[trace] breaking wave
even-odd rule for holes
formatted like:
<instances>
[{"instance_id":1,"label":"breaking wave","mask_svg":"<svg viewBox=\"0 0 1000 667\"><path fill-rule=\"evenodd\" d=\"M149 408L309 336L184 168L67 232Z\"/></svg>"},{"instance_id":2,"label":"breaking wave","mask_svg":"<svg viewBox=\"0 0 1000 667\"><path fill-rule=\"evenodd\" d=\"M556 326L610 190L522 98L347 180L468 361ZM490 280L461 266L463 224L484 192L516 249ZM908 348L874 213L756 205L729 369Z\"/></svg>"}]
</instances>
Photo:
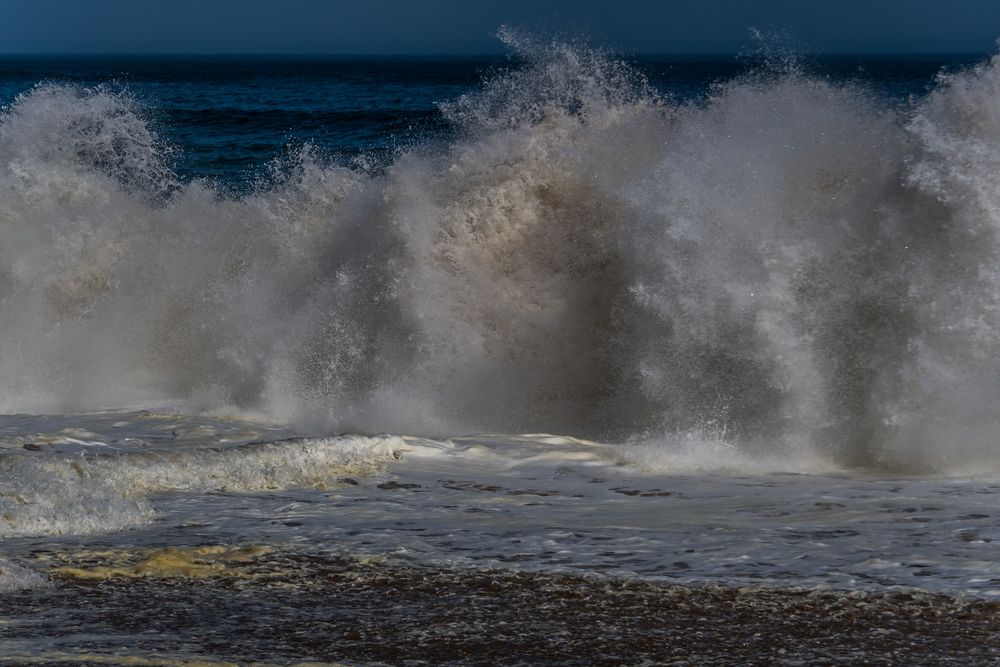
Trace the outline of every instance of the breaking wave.
<instances>
[{"instance_id":1,"label":"breaking wave","mask_svg":"<svg viewBox=\"0 0 1000 667\"><path fill-rule=\"evenodd\" d=\"M272 442L261 442L220 449L193 448L149 451L120 456L65 457L18 454L0 457L0 479L7 483L0 490L0 538L42 535L106 533L138 527L152 522L155 515L150 496L166 492L206 493L211 492L241 492L296 488L326 488L335 486L342 475L373 475L406 446L400 437L343 436L335 438L302 438ZM0 558L0 593L5 589L5 562Z\"/></svg>"},{"instance_id":2,"label":"breaking wave","mask_svg":"<svg viewBox=\"0 0 1000 667\"><path fill-rule=\"evenodd\" d=\"M823 457L841 464L935 471L1000 464L1000 260L1000 59L942 78L929 95L905 107L889 105L859 86L815 78L791 66L757 72L718 86L699 103L675 103L658 95L632 67L607 55L567 45L526 43L523 64L486 80L478 91L443 106L455 138L410 150L376 175L324 163L307 146L278 177L246 194L227 194L205 181L183 182L171 171L172 155L135 99L109 89L42 84L18 97L0 116L0 411L60 412L168 403L194 410L241 409L313 427L446 434L475 431L550 431L621 441L719 441L749 457Z\"/></svg>"}]
</instances>

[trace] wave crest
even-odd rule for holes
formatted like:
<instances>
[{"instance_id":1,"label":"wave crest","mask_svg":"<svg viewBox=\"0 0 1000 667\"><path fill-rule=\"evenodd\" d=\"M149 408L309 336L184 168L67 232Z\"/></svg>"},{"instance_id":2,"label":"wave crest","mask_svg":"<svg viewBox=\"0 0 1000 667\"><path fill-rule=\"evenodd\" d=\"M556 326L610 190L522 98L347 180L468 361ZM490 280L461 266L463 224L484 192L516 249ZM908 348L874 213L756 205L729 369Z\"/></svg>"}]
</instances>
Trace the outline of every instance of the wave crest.
<instances>
[{"instance_id":1,"label":"wave crest","mask_svg":"<svg viewBox=\"0 0 1000 667\"><path fill-rule=\"evenodd\" d=\"M450 144L412 149L376 176L322 164L308 148L275 180L241 196L224 195L203 182L180 184L169 168L170 155L132 98L107 91L43 85L18 98L0 117L0 279L0 410L66 411L167 401L210 410L233 405L310 425L437 434L465 431L557 431L618 440L676 440L683 432L722 432L744 454L811 459L818 454L842 464L937 470L1000 464L992 399L1000 393L997 253L1000 69L997 60L947 78L911 108L891 108L861 89L809 77L797 68L747 76L719 86L698 105L664 100L632 67L599 52L518 38L524 61L441 110L461 130Z\"/></svg>"}]
</instances>

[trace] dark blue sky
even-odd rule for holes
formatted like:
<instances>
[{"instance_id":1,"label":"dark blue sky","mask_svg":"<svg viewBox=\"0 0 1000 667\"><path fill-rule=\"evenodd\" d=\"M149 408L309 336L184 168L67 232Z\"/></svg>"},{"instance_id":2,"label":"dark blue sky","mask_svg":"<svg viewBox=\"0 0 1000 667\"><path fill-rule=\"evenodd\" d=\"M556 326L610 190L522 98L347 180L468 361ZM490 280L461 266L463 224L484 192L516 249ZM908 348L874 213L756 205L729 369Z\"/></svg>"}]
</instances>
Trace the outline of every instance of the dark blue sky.
<instances>
[{"instance_id":1,"label":"dark blue sky","mask_svg":"<svg viewBox=\"0 0 1000 667\"><path fill-rule=\"evenodd\" d=\"M0 0L0 53L494 53L504 50L493 36L500 24L510 24L546 34L567 33L630 52L689 53L741 52L750 46L750 28L785 32L805 51L890 52L992 51L1000 30L1000 0L614 0L508 0L493 2L479 0Z\"/></svg>"}]
</instances>

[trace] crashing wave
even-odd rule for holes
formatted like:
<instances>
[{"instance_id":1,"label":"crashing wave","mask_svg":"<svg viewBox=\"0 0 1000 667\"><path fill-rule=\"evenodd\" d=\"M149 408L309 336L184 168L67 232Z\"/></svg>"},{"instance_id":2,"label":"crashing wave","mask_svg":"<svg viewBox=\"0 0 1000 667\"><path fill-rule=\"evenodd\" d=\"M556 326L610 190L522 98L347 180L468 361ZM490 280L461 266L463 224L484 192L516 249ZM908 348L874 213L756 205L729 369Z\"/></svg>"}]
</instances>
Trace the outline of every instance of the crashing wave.
<instances>
[{"instance_id":1,"label":"crashing wave","mask_svg":"<svg viewBox=\"0 0 1000 667\"><path fill-rule=\"evenodd\" d=\"M583 48L520 41L525 62L486 81L480 90L442 107L457 131L449 145L413 149L375 176L324 164L307 149L284 175L246 195L222 194L205 182L182 183L170 170L171 155L134 99L106 90L44 84L16 98L0 118L0 410L54 412L169 401L208 410L234 406L314 426L434 434L479 431L555 431L615 440L670 440L685 432L718 432L744 455L777 458L821 455L842 464L935 470L1000 465L995 397L1000 395L1000 114L1000 59L943 78L925 99L892 108L857 86L817 79L793 67L755 73L720 85L700 103L672 104L624 62Z\"/></svg>"}]
</instances>

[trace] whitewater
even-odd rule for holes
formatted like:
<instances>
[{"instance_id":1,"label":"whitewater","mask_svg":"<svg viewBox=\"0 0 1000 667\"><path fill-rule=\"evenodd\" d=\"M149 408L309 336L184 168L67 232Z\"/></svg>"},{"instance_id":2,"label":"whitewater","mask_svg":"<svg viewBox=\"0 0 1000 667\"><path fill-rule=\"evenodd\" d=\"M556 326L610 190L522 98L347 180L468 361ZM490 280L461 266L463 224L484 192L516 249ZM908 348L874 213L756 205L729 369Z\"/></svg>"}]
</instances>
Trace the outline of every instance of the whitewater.
<instances>
[{"instance_id":1,"label":"whitewater","mask_svg":"<svg viewBox=\"0 0 1000 667\"><path fill-rule=\"evenodd\" d=\"M243 189L178 174L179 148L165 139L150 103L123 86L38 82L0 111L0 599L0 653L12 664L200 664L345 660L350 664L497 663L496 646L450 653L441 646L492 631L437 624L428 604L379 608L378 595L455 596L451 611L476 615L494 590L510 591L512 642L541 620L516 593L527 582L569 620L520 648L527 661L568 664L588 651L593 664L665 659L664 645L586 629L569 598L630 609L628 600L747 595L758 618L791 623L790 638L852 614L882 614L849 627L858 643L896 641L932 656L948 626L897 626L884 618L961 619L983 665L998 655L994 601L1000 598L1000 419L1000 57L941 73L925 94L890 100L866 83L812 75L807 64L786 56L713 84L697 99L681 99L655 87L636 65L598 50L504 32L517 59L437 108L445 128L384 156L335 161L311 144L297 145ZM866 656L817 639L809 647L778 642L709 658L788 662ZM823 622L795 626L789 595L805 595ZM180 601L191 624L165 627L155 614ZM220 642L210 628L249 635ZM323 616L338 595L352 603Z\"/></svg>"}]
</instances>

